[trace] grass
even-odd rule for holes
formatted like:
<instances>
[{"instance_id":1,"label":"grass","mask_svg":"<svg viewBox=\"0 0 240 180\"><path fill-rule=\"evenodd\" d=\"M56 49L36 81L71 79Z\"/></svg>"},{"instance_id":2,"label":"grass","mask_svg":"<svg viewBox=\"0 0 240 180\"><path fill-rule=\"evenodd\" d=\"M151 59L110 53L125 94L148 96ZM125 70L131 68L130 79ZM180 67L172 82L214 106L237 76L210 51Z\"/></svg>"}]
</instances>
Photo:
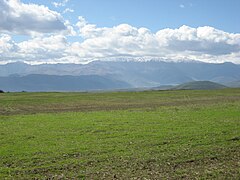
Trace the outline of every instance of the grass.
<instances>
[{"instance_id":1,"label":"grass","mask_svg":"<svg viewBox=\"0 0 240 180\"><path fill-rule=\"evenodd\" d=\"M240 179L240 89L223 89L225 90L201 91L157 91L135 92L87 93L10 93L0 94L0 179L67 179L71 178L80 179L193 179Z\"/></svg>"}]
</instances>

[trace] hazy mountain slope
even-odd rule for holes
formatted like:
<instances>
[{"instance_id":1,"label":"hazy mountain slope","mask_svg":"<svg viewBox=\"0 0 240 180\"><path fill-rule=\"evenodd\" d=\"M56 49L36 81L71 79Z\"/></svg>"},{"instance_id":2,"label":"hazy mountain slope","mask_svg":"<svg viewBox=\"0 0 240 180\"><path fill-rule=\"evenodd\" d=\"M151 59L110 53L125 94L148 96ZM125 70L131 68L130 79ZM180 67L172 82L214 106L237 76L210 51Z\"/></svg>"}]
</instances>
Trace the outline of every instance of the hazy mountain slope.
<instances>
[{"instance_id":1,"label":"hazy mountain slope","mask_svg":"<svg viewBox=\"0 0 240 180\"><path fill-rule=\"evenodd\" d=\"M234 81L226 82L224 85L235 88L240 88L240 80L238 81Z\"/></svg>"},{"instance_id":2,"label":"hazy mountain slope","mask_svg":"<svg viewBox=\"0 0 240 180\"><path fill-rule=\"evenodd\" d=\"M18 76L0 77L0 89L4 90L5 91L75 91L98 90L107 90L114 89L129 88L132 87L128 84L124 82L113 80L109 78L99 76L95 75L77 76L67 76L45 75L28 75L22 77Z\"/></svg>"},{"instance_id":3,"label":"hazy mountain slope","mask_svg":"<svg viewBox=\"0 0 240 180\"><path fill-rule=\"evenodd\" d=\"M187 76L191 77L196 80L210 80L210 81L222 83L230 81L239 80L240 78L240 66L232 63L223 63L219 64L207 63L199 63L201 62L193 63L189 63L183 62L185 63L178 63L176 64L177 68L183 70L181 71L185 71Z\"/></svg>"}]
</instances>

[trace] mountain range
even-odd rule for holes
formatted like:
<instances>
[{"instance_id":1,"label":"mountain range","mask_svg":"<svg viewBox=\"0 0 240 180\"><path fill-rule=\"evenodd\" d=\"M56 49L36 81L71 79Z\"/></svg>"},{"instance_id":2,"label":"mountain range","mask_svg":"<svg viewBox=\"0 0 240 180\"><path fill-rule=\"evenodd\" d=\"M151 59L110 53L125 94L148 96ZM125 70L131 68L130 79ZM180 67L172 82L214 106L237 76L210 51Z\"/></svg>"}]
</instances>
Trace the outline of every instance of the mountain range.
<instances>
[{"instance_id":1,"label":"mountain range","mask_svg":"<svg viewBox=\"0 0 240 180\"><path fill-rule=\"evenodd\" d=\"M142 62L130 61L96 61L86 64L51 64L31 65L24 63L18 62L0 65L0 89L7 91L77 91L100 90L128 89L133 88L149 88L163 86L171 86L194 81L210 81L233 87L239 87L240 83L240 65L231 63L222 63L218 64L198 62L197 61L185 62L175 62L157 61L153 60L151 61Z\"/></svg>"}]
</instances>

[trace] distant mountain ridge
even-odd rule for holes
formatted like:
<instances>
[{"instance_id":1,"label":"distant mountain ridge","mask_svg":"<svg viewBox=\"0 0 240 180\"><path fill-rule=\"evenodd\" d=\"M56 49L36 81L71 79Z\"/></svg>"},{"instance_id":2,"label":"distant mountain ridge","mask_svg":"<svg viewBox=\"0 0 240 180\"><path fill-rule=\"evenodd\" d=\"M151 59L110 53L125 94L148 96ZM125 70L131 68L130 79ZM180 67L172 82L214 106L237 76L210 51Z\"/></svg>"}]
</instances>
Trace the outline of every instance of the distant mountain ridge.
<instances>
[{"instance_id":1,"label":"distant mountain ridge","mask_svg":"<svg viewBox=\"0 0 240 180\"><path fill-rule=\"evenodd\" d=\"M173 86L193 81L210 81L233 87L240 87L235 82L240 82L240 65L229 63L216 64L199 62L174 62L158 61L154 60L154 61L139 62L133 61L96 61L86 64L51 64L31 65L19 62L15 63L11 63L4 65L0 65L0 77L11 78L15 77L13 76L26 77L33 74L53 76L58 79L56 76L71 76L73 77L92 76L91 83L96 84L95 88L86 85L86 90L97 89L136 88L149 88L163 86ZM99 87L97 82L102 80L104 78L109 85ZM97 81L93 81L93 77L97 77ZM4 89L4 87L0 84L0 89ZM13 80L8 80L8 82L13 82ZM31 81L35 81L33 77ZM51 82L48 86L51 86L52 82ZM80 90L77 87L75 90ZM72 86L75 87L74 82ZM116 86L117 83L120 86ZM67 85L71 86L71 84Z\"/></svg>"}]
</instances>

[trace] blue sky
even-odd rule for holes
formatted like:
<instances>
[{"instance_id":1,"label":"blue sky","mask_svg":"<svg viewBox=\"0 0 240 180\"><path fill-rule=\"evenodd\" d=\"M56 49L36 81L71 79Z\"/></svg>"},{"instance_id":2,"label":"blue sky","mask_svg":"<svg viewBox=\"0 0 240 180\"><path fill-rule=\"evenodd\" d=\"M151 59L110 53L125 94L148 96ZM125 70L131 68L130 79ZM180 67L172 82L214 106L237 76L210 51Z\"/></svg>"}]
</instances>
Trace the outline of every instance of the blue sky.
<instances>
[{"instance_id":1,"label":"blue sky","mask_svg":"<svg viewBox=\"0 0 240 180\"><path fill-rule=\"evenodd\" d=\"M115 0L71 0L63 7L55 8L52 4L53 1L45 0L23 0L23 2L32 3L43 4L54 10L61 12L67 7L73 9L75 12L65 14L64 16L71 21L76 22L78 16L83 16L91 23L96 24L99 26L105 26L109 27L123 23L126 23L136 27L146 27L150 29L154 32L164 28L178 28L183 25L187 25L193 27L206 26L210 26L229 32L240 32L240 0L123 0L119 1ZM62 2L57 0L54 2Z\"/></svg>"},{"instance_id":2,"label":"blue sky","mask_svg":"<svg viewBox=\"0 0 240 180\"><path fill-rule=\"evenodd\" d=\"M240 64L240 0L123 0L119 1L115 0L0 0L0 64L16 61L23 61L31 64L50 63L86 63L95 60L116 60L120 58L131 58L134 60L145 60L154 59L174 61L185 61L192 60L215 63L221 63L227 61Z\"/></svg>"}]
</instances>

